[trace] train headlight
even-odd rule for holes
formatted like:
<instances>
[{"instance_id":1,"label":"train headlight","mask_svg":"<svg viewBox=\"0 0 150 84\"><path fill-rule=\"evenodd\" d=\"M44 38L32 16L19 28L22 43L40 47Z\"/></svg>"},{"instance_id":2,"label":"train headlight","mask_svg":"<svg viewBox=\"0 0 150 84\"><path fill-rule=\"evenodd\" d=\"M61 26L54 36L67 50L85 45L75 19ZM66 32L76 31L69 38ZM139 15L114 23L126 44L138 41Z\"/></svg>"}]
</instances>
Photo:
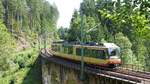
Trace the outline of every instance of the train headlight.
<instances>
[{"instance_id":1,"label":"train headlight","mask_svg":"<svg viewBox=\"0 0 150 84\"><path fill-rule=\"evenodd\" d=\"M109 59L109 64L120 64L121 63L121 59Z\"/></svg>"}]
</instances>

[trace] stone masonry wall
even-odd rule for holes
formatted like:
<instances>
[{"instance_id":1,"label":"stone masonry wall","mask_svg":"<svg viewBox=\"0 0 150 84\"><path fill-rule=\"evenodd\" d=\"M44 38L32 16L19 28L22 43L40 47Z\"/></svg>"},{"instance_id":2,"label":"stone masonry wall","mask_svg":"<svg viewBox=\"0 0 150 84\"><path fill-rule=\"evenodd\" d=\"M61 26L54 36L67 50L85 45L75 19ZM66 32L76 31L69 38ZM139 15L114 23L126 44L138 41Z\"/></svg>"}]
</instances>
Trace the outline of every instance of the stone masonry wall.
<instances>
[{"instance_id":1,"label":"stone masonry wall","mask_svg":"<svg viewBox=\"0 0 150 84\"><path fill-rule=\"evenodd\" d=\"M80 71L78 71L64 67L60 65L46 61L47 60L41 60L42 66L42 72L43 84L131 84L129 83L120 81L113 79L108 78L94 75L88 74L84 74L84 76L85 80L83 81L82 81L78 78L80 78Z\"/></svg>"}]
</instances>

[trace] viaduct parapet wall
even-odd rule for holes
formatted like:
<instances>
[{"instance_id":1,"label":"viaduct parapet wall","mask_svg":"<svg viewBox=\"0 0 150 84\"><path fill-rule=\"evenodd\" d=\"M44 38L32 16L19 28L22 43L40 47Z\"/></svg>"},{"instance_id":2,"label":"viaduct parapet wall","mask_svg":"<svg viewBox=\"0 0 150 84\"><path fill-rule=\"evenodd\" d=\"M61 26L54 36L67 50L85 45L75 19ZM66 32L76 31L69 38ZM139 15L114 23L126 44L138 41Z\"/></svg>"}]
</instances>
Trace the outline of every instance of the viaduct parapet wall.
<instances>
[{"instance_id":1,"label":"viaduct parapet wall","mask_svg":"<svg viewBox=\"0 0 150 84\"><path fill-rule=\"evenodd\" d=\"M43 84L134 84L129 82L129 81L124 82L126 81L123 81L115 79L102 76L95 75L86 73L84 75L84 79L86 80L81 81L80 78L80 71L69 68L66 67L59 64L57 64L45 59L43 59L41 60L42 68L42 72Z\"/></svg>"}]
</instances>

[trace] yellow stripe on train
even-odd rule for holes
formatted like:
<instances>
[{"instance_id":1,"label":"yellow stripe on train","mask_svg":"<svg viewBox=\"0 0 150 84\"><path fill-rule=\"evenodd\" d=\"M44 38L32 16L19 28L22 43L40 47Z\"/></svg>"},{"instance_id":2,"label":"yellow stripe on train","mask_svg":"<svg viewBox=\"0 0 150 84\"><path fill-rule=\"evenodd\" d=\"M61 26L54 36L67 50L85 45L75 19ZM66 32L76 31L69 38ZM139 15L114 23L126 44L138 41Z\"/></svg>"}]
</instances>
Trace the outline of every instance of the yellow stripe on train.
<instances>
[{"instance_id":1,"label":"yellow stripe on train","mask_svg":"<svg viewBox=\"0 0 150 84\"><path fill-rule=\"evenodd\" d=\"M102 64L107 64L109 60L106 60L94 58L90 57L84 56L83 60L85 60L83 61L89 64L101 65ZM52 51L52 52L55 56L64 58L77 61L81 61L81 56L73 55L66 54L58 52Z\"/></svg>"}]
</instances>

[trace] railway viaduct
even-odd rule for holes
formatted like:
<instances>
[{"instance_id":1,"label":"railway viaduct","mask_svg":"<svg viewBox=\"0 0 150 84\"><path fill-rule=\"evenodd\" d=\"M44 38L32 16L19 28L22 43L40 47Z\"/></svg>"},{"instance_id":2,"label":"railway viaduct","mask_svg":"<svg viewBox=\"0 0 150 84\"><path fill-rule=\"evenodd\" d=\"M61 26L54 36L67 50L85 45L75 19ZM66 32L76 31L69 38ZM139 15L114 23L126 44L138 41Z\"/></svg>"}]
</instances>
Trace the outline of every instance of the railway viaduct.
<instances>
[{"instance_id":1,"label":"railway viaduct","mask_svg":"<svg viewBox=\"0 0 150 84\"><path fill-rule=\"evenodd\" d=\"M150 74L148 73L147 72L147 76L144 73L141 73L141 76L137 74L134 74L133 76L133 72L128 72L128 74L110 71L105 70L101 70L88 67L85 67L84 72L84 80L80 80L80 64L72 62L70 62L66 60L58 58L54 56L49 52L42 51L40 54L41 58L42 80L43 84L150 84L150 77L149 79ZM144 78L145 76L146 76L146 78Z\"/></svg>"}]
</instances>

